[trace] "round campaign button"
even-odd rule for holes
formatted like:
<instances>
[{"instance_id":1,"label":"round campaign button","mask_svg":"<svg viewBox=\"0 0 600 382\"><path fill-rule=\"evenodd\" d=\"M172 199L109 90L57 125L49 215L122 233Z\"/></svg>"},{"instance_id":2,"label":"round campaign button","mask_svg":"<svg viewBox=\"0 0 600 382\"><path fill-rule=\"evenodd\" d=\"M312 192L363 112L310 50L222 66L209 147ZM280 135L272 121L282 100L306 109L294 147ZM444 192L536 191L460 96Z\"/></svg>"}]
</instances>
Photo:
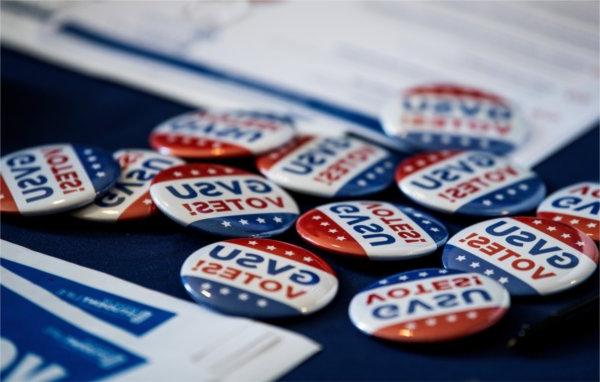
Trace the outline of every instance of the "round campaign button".
<instances>
[{"instance_id":1,"label":"round campaign button","mask_svg":"<svg viewBox=\"0 0 600 382\"><path fill-rule=\"evenodd\" d=\"M445 268L477 272L493 278L502 284L513 295L526 296L547 295L576 286L593 274L598 264L598 249L590 238L573 227L547 219L532 217L504 217L481 222L462 230L450 239L444 249L442 260Z\"/></svg>"},{"instance_id":2,"label":"round campaign button","mask_svg":"<svg viewBox=\"0 0 600 382\"><path fill-rule=\"evenodd\" d=\"M446 149L470 149L490 151L499 154L508 153L525 140L528 126L519 110L507 100L497 95L477 89L451 85L431 85L416 87L409 89L396 99L389 103L382 113L381 122L387 134L407 141L418 149L431 151Z\"/></svg>"},{"instance_id":3,"label":"round campaign button","mask_svg":"<svg viewBox=\"0 0 600 382\"><path fill-rule=\"evenodd\" d=\"M0 200L0 211L25 215L40 215L56 213L77 208L92 202L96 196L108 190L115 182L119 176L120 171L118 163L114 161L110 154L98 148L69 144L51 144L24 149L7 155L0 159L0 179L1 183Z\"/></svg>"},{"instance_id":4,"label":"round campaign button","mask_svg":"<svg viewBox=\"0 0 600 382\"><path fill-rule=\"evenodd\" d=\"M170 119L156 127L150 137L150 145L162 153L189 158L226 158L247 156L260 154L278 147L288 142L293 137L295 133L293 120L289 117L264 112L237 110L222 110L218 111L199 111L189 112Z\"/></svg>"},{"instance_id":5,"label":"round campaign button","mask_svg":"<svg viewBox=\"0 0 600 382\"><path fill-rule=\"evenodd\" d=\"M163 213L180 224L205 232L217 235L232 237L246 236L255 237L263 237L275 235L286 231L295 221L299 213L296 203L285 191L275 184L260 176L233 167L204 163L197 163L173 167L160 173L153 179L150 189L150 194L154 202Z\"/></svg>"},{"instance_id":6,"label":"round campaign button","mask_svg":"<svg viewBox=\"0 0 600 382\"><path fill-rule=\"evenodd\" d=\"M544 183L534 172L517 166L491 153L480 151L442 151L414 155L400 163L396 171L396 181L400 190L415 202L429 208L443 212L474 216L500 216L533 210L543 199L546 191Z\"/></svg>"},{"instance_id":7,"label":"round campaign button","mask_svg":"<svg viewBox=\"0 0 600 382\"><path fill-rule=\"evenodd\" d=\"M346 255L361 257L377 260L398 260L412 258L430 254L445 243L448 238L448 233L445 227L434 218L413 208L380 201L343 201L320 206L307 212L300 217L296 224L297 231L303 239L320 248Z\"/></svg>"},{"instance_id":8,"label":"round campaign button","mask_svg":"<svg viewBox=\"0 0 600 382\"><path fill-rule=\"evenodd\" d=\"M257 167L268 178L288 189L302 193L324 197L338 197L359 196L374 193L384 189L393 181L393 170L398 159L386 150L359 139L347 136L332 137L300 136L278 150L262 156L257 159Z\"/></svg>"},{"instance_id":9,"label":"round campaign button","mask_svg":"<svg viewBox=\"0 0 600 382\"><path fill-rule=\"evenodd\" d=\"M294 245L279 241L267 239L238 238L214 243L198 250L188 257L181 268L181 278L186 290L195 301L215 308L226 313L261 318L277 318L306 315L325 307L337 294L338 282L334 272L326 262L309 251Z\"/></svg>"},{"instance_id":10,"label":"round campaign button","mask_svg":"<svg viewBox=\"0 0 600 382\"><path fill-rule=\"evenodd\" d=\"M86 220L111 222L118 221L140 219L150 216L156 212L156 207L152 201L149 193L150 183L154 176L164 169L186 163L180 159L160 154L154 151L137 149L124 149L116 152L113 156L119 163L121 167L121 174L118 180L110 190L99 197L91 204L74 212L73 216Z\"/></svg>"},{"instance_id":11,"label":"round campaign button","mask_svg":"<svg viewBox=\"0 0 600 382\"><path fill-rule=\"evenodd\" d=\"M479 332L492 326L502 318L510 306L510 295L498 282L477 273L431 268L410 271L391 276L371 285L352 299L349 308L349 316L354 325L364 333L383 339L401 342L426 343L453 340Z\"/></svg>"},{"instance_id":12,"label":"round campaign button","mask_svg":"<svg viewBox=\"0 0 600 382\"><path fill-rule=\"evenodd\" d=\"M545 199L538 208L537 212L537 216L570 225L580 230L596 241L600 241L600 183L596 182L581 182L556 191Z\"/></svg>"}]
</instances>

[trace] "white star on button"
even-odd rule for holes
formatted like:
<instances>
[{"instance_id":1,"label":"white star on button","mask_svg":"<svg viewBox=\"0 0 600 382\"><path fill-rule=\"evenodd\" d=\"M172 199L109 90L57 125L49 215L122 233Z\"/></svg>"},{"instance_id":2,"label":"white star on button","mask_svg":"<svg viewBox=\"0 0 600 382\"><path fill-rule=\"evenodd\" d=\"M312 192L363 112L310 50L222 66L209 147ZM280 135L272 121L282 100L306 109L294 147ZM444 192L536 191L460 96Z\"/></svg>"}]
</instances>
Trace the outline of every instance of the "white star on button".
<instances>
[{"instance_id":1,"label":"white star on button","mask_svg":"<svg viewBox=\"0 0 600 382\"><path fill-rule=\"evenodd\" d=\"M435 326L437 324L437 320L434 318L430 318L425 321L425 322L427 326Z\"/></svg>"},{"instance_id":2,"label":"white star on button","mask_svg":"<svg viewBox=\"0 0 600 382\"><path fill-rule=\"evenodd\" d=\"M473 311L469 311L471 312L468 312L466 316L467 316L468 319L476 319L478 316L477 312Z\"/></svg>"},{"instance_id":3,"label":"white star on button","mask_svg":"<svg viewBox=\"0 0 600 382\"><path fill-rule=\"evenodd\" d=\"M508 283L508 278L504 277L500 277L498 281L502 284L504 284Z\"/></svg>"},{"instance_id":4,"label":"white star on button","mask_svg":"<svg viewBox=\"0 0 600 382\"><path fill-rule=\"evenodd\" d=\"M249 241L248 244L253 246L257 245L257 242L253 240L251 241Z\"/></svg>"},{"instance_id":5,"label":"white star on button","mask_svg":"<svg viewBox=\"0 0 600 382\"><path fill-rule=\"evenodd\" d=\"M464 255L460 255L458 256L457 256L456 260L460 262L464 261L465 259L466 261L466 257Z\"/></svg>"},{"instance_id":6,"label":"white star on button","mask_svg":"<svg viewBox=\"0 0 600 382\"><path fill-rule=\"evenodd\" d=\"M219 290L220 295L221 294L224 295L228 295L230 293L230 289L226 287L224 287Z\"/></svg>"},{"instance_id":7,"label":"white star on button","mask_svg":"<svg viewBox=\"0 0 600 382\"><path fill-rule=\"evenodd\" d=\"M312 215L312 220L321 220L321 216L317 215L313 216Z\"/></svg>"},{"instance_id":8,"label":"white star on button","mask_svg":"<svg viewBox=\"0 0 600 382\"><path fill-rule=\"evenodd\" d=\"M177 171L173 172L173 176L176 177L180 177L184 174L180 173L182 172Z\"/></svg>"},{"instance_id":9,"label":"white star on button","mask_svg":"<svg viewBox=\"0 0 600 382\"><path fill-rule=\"evenodd\" d=\"M293 256L294 254L294 252L289 250L288 250L283 253L287 256Z\"/></svg>"},{"instance_id":10,"label":"white star on button","mask_svg":"<svg viewBox=\"0 0 600 382\"><path fill-rule=\"evenodd\" d=\"M276 249L276 246L270 245L266 247L268 250L272 251Z\"/></svg>"},{"instance_id":11,"label":"white star on button","mask_svg":"<svg viewBox=\"0 0 600 382\"><path fill-rule=\"evenodd\" d=\"M347 239L343 236L339 236L335 238L337 239L335 240L342 241L346 240Z\"/></svg>"},{"instance_id":12,"label":"white star on button","mask_svg":"<svg viewBox=\"0 0 600 382\"><path fill-rule=\"evenodd\" d=\"M145 205L149 205L153 203L152 202L151 199L145 198L147 199L144 199L142 203Z\"/></svg>"},{"instance_id":13,"label":"white star on button","mask_svg":"<svg viewBox=\"0 0 600 382\"><path fill-rule=\"evenodd\" d=\"M480 266L479 262L472 262L470 265L471 268L478 268Z\"/></svg>"},{"instance_id":14,"label":"white star on button","mask_svg":"<svg viewBox=\"0 0 600 382\"><path fill-rule=\"evenodd\" d=\"M303 259L304 261L309 263L313 261L314 260L310 257L303 257Z\"/></svg>"},{"instance_id":15,"label":"white star on button","mask_svg":"<svg viewBox=\"0 0 600 382\"><path fill-rule=\"evenodd\" d=\"M249 298L248 294L244 293L240 293L237 298L243 301L249 300L247 299Z\"/></svg>"},{"instance_id":16,"label":"white star on button","mask_svg":"<svg viewBox=\"0 0 600 382\"><path fill-rule=\"evenodd\" d=\"M405 275L401 275L403 276L399 276L398 279L400 281L405 281L409 278Z\"/></svg>"},{"instance_id":17,"label":"white star on button","mask_svg":"<svg viewBox=\"0 0 600 382\"><path fill-rule=\"evenodd\" d=\"M488 270L485 270L484 274L487 276L489 276L494 274L494 270L490 269L486 269Z\"/></svg>"},{"instance_id":18,"label":"white star on button","mask_svg":"<svg viewBox=\"0 0 600 382\"><path fill-rule=\"evenodd\" d=\"M225 221L225 220L221 222L221 225L225 227L230 227L231 225L232 224L228 221Z\"/></svg>"},{"instance_id":19,"label":"white star on button","mask_svg":"<svg viewBox=\"0 0 600 382\"><path fill-rule=\"evenodd\" d=\"M249 224L247 220L245 219L240 219L239 222L240 224L245 225Z\"/></svg>"},{"instance_id":20,"label":"white star on button","mask_svg":"<svg viewBox=\"0 0 600 382\"><path fill-rule=\"evenodd\" d=\"M259 299L257 302L257 305L262 308L266 307L267 305L267 301L263 299Z\"/></svg>"},{"instance_id":21,"label":"white star on button","mask_svg":"<svg viewBox=\"0 0 600 382\"><path fill-rule=\"evenodd\" d=\"M420 277L424 277L428 276L428 273L426 272L421 272L417 275Z\"/></svg>"},{"instance_id":22,"label":"white star on button","mask_svg":"<svg viewBox=\"0 0 600 382\"><path fill-rule=\"evenodd\" d=\"M261 218L257 218L256 221L261 224L265 223L265 219Z\"/></svg>"},{"instance_id":23,"label":"white star on button","mask_svg":"<svg viewBox=\"0 0 600 382\"><path fill-rule=\"evenodd\" d=\"M281 223L282 221L282 219L281 218L276 216L276 217L273 218L273 220L277 223Z\"/></svg>"}]
</instances>

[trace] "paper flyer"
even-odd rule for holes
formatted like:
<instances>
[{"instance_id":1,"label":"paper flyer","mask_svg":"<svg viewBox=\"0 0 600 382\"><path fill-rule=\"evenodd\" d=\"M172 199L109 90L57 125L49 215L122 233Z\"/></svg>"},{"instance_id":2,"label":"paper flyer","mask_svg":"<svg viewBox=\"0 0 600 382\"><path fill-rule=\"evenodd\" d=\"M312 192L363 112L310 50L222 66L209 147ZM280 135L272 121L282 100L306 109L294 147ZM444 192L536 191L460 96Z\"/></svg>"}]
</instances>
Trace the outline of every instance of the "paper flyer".
<instances>
[{"instance_id":1,"label":"paper flyer","mask_svg":"<svg viewBox=\"0 0 600 382\"><path fill-rule=\"evenodd\" d=\"M242 318L228 317L208 310L194 304L147 289L100 272L78 266L2 240L0 261L2 306L1 364L0 375L4 381L107 380L140 381L173 379L180 381L191 380L200 381L271 380L284 373L319 350L319 345L305 337L268 325Z\"/></svg>"}]
</instances>

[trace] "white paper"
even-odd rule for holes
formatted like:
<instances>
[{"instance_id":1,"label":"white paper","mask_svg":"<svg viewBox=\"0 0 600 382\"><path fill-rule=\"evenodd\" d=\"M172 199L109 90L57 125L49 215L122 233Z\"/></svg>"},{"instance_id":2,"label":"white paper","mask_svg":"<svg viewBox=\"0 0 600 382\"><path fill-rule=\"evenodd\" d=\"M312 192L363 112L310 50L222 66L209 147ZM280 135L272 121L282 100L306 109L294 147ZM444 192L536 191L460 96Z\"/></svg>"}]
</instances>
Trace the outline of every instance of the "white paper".
<instances>
[{"instance_id":1,"label":"white paper","mask_svg":"<svg viewBox=\"0 0 600 382\"><path fill-rule=\"evenodd\" d=\"M119 359L127 368L115 374L109 368L98 367L97 373L87 374L86 379L99 377L127 381L169 380L192 381L272 380L289 370L319 350L319 345L305 337L268 325L241 318L227 317L205 309L197 305L146 289L103 273L75 265L2 240L0 246L2 263L0 267L4 298L21 302L4 308L2 327L2 348L14 348L18 351L3 351L0 370L4 381L18 380L19 371L28 365L28 354L43 359L43 364L61 372L72 380L76 375L71 362L75 356L96 354L98 359ZM10 324L11 314L24 314L30 310L34 312L26 318L29 323L40 321L44 334L37 339L29 339L36 333L26 329L15 332ZM74 355L60 348L58 338L68 338L70 344L85 338L88 334L108 343L84 348L80 343ZM55 337L52 345L33 351L26 346L32 340L34 344L44 343L44 338ZM36 306L58 318L47 322ZM61 325L74 326L72 330L60 329ZM111 352L105 351L112 345L119 349ZM123 361L124 355L130 354L128 361ZM21 297L16 297L5 290L11 291ZM40 368L38 374L48 371ZM80 329L87 334L77 334Z\"/></svg>"},{"instance_id":2,"label":"white paper","mask_svg":"<svg viewBox=\"0 0 600 382\"><path fill-rule=\"evenodd\" d=\"M238 2L228 2L216 11L185 1L181 2L81 2L51 3L25 2L29 7L45 7L44 16L32 16L21 8L4 6L2 38L4 42L47 58L91 73L130 84L198 106L250 106L289 111L303 118L302 129L324 132L354 131L390 147L393 143L381 134L381 130L339 117L299 102L304 96L375 120L388 99L413 84L447 81L469 84L503 94L520 105L531 126L530 138L511 157L523 165L534 165L590 128L599 117L599 71L598 2L404 2L356 1L288 2L242 5ZM265 87L265 91L191 70L197 65L211 68ZM64 26L75 26L128 47L87 38ZM291 92L299 97L291 99L272 90ZM141 54L135 49L160 54L156 56Z\"/></svg>"}]
</instances>

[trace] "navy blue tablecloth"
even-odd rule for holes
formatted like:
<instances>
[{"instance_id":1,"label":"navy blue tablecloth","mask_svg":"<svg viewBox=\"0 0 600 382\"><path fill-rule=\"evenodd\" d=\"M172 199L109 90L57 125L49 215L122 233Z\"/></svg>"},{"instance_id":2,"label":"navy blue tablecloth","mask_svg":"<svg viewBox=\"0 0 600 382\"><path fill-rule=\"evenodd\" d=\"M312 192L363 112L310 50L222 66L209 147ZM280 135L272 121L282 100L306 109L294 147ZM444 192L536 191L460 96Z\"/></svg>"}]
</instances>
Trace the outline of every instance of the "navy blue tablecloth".
<instances>
[{"instance_id":1,"label":"navy blue tablecloth","mask_svg":"<svg viewBox=\"0 0 600 382\"><path fill-rule=\"evenodd\" d=\"M584 284L571 291L546 298L514 299L510 312L496 327L470 338L442 345L417 346L395 345L367 337L353 327L347 316L347 307L353 295L382 276L419 267L441 267L440 251L423 259L387 264L350 261L325 253L315 251L329 261L340 278L340 292L330 305L318 313L301 319L274 322L282 327L307 335L323 345L323 351L286 375L286 380L598 380L599 358L598 326L565 325L556 335L557 339L536 352L522 353L507 349L506 342L523 322L539 320L554 310L598 292L598 273ZM190 107L50 65L7 49L2 49L1 145L2 155L24 147L54 142L68 142L90 144L113 150L129 147L148 147L147 138L152 128L164 119L185 111ZM113 275L149 288L190 301L179 280L179 267L190 253L215 239L184 229L161 215L143 222L118 224L100 224L80 221L68 216L53 216L37 218L2 217L1 238L38 251ZM581 180L598 180L599 131L596 127L535 168L546 182L549 192ZM473 221L433 214L446 223L452 234ZM410 204L394 187L372 197ZM325 201L316 198L293 194L304 211ZM292 229L278 239L306 246ZM251 163L231 163L255 171Z\"/></svg>"}]
</instances>

